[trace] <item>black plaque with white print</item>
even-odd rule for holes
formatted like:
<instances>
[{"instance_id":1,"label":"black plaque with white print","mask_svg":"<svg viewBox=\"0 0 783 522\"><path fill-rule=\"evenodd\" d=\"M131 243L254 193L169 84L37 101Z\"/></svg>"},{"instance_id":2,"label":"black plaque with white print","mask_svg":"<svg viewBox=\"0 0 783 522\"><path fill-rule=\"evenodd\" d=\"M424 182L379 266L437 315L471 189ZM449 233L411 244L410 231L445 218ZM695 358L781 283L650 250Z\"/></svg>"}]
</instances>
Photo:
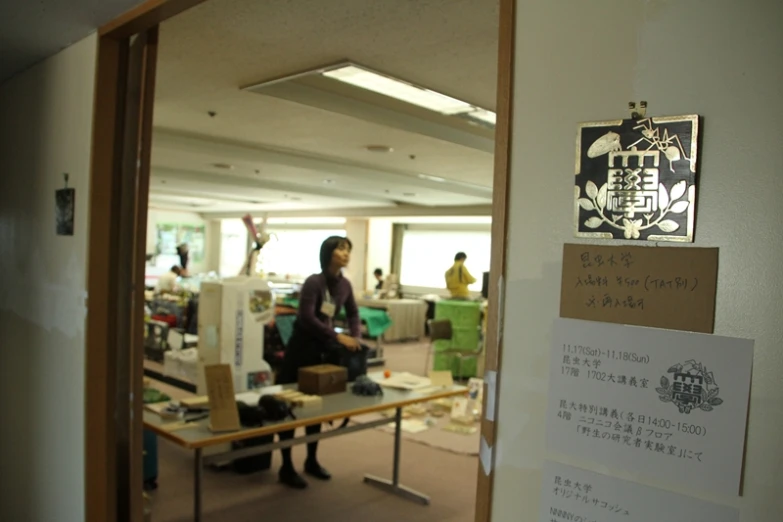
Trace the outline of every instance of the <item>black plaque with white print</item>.
<instances>
[{"instance_id":1,"label":"black plaque with white print","mask_svg":"<svg viewBox=\"0 0 783 522\"><path fill-rule=\"evenodd\" d=\"M698 115L685 115L584 123L579 124L577 137L574 215L575 237L653 241L692 242L694 234L699 123Z\"/></svg>"}]
</instances>

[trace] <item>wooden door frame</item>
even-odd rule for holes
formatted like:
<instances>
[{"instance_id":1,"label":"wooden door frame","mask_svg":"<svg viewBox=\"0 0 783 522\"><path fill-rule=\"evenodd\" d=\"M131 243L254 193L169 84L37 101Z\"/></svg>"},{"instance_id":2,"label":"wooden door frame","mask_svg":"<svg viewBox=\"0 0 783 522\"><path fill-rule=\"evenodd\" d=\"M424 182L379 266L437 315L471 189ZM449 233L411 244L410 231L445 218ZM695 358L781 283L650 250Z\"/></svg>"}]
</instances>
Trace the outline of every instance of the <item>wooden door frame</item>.
<instances>
[{"instance_id":1,"label":"wooden door frame","mask_svg":"<svg viewBox=\"0 0 783 522\"><path fill-rule=\"evenodd\" d=\"M85 414L85 521L90 522L119 522L130 519L131 514L118 514L118 475L116 449L119 437L115 420L117 409L117 353L114 345L117 333L117 310L120 285L128 285L131 281L120 281L118 275L120 245L117 235L121 214L118 194L123 159L123 113L125 105L125 78L129 66L127 49L130 36L154 29L163 21L199 3L204 0L150 0L99 29L91 154L89 237L87 292Z\"/></svg>"},{"instance_id":2,"label":"wooden door frame","mask_svg":"<svg viewBox=\"0 0 783 522\"><path fill-rule=\"evenodd\" d=\"M479 455L475 516L475 522L491 522L492 510L494 484L495 452L499 403L497 399L501 373L503 345L503 320L505 305L505 290L508 196L510 173L510 163L513 125L514 64L515 50L516 0L499 0L498 70L496 108L497 117L495 143L491 237L491 258L487 316L487 327L485 337L485 382L483 398L483 413L481 428L481 452L488 448L489 455ZM495 397L493 411L487 409L490 397Z\"/></svg>"},{"instance_id":3,"label":"wooden door frame","mask_svg":"<svg viewBox=\"0 0 783 522\"><path fill-rule=\"evenodd\" d=\"M120 206L116 196L120 177L122 150L121 112L124 105L122 82L128 67L127 42L134 35L154 28L166 20L207 0L148 0L99 29L91 154L88 272L88 310L86 330L85 435L85 504L86 522L119 522L131 519L117 513L117 466L115 448L118 437L115 423L117 358L113 344L116 337L117 298L120 286L130 282L117 280L119 249L115 231L120 219ZM512 110L515 0L500 0L497 115L492 224L492 253L486 350L486 371L499 373L501 368L502 338L502 290L505 271L506 221ZM475 521L480 522L491 521L493 475L479 468ZM496 424L485 419L480 432L490 448L495 447ZM485 390L485 400L495 390ZM497 400L493 417L497 418Z\"/></svg>"}]
</instances>

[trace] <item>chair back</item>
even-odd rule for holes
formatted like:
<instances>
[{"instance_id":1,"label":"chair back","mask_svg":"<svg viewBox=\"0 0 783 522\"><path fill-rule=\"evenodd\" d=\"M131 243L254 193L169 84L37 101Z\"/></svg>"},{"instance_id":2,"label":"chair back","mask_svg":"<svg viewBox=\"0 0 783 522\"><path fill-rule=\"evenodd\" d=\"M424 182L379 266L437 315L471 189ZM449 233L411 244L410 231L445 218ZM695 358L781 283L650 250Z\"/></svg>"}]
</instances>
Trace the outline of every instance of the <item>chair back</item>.
<instances>
[{"instance_id":1,"label":"chair back","mask_svg":"<svg viewBox=\"0 0 783 522\"><path fill-rule=\"evenodd\" d=\"M451 340L453 336L451 319L435 319L429 321L429 328L431 339L434 342L440 340Z\"/></svg>"}]
</instances>

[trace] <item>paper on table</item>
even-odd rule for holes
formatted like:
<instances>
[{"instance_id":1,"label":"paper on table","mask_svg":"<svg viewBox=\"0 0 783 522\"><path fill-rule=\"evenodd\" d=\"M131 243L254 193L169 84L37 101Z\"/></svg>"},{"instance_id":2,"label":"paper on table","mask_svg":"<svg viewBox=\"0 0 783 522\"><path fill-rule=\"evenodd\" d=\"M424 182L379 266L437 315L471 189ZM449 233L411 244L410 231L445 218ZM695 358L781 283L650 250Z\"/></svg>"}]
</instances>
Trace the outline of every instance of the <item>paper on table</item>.
<instances>
[{"instance_id":1,"label":"paper on table","mask_svg":"<svg viewBox=\"0 0 783 522\"><path fill-rule=\"evenodd\" d=\"M431 379L405 372L391 374L393 375L388 378L384 378L383 374L371 374L371 379L383 386L408 390L418 390L432 386Z\"/></svg>"},{"instance_id":2,"label":"paper on table","mask_svg":"<svg viewBox=\"0 0 783 522\"><path fill-rule=\"evenodd\" d=\"M710 522L737 522L740 516L737 509L708 502L573 467L547 460L543 472L539 522L563 521L572 520L611 522L662 522L667 521Z\"/></svg>"}]
</instances>

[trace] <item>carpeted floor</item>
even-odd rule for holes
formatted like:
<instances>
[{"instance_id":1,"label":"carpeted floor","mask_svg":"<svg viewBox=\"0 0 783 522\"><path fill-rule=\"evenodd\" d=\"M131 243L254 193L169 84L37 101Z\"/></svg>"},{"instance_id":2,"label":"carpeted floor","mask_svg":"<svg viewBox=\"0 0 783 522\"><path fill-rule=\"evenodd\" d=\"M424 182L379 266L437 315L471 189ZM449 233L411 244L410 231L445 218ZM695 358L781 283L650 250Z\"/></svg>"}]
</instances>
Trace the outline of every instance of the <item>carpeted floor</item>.
<instances>
[{"instance_id":1,"label":"carpeted floor","mask_svg":"<svg viewBox=\"0 0 783 522\"><path fill-rule=\"evenodd\" d=\"M406 440L402 444L401 479L402 484L431 496L431 506L423 507L376 489L361 482L365 472L386 478L391 476L393 437L381 431L373 429L322 441L319 457L323 465L333 473L333 479L327 483L310 480L310 487L303 491L292 491L277 483L277 468L280 462L279 453L275 453L271 470L245 476L226 471L205 470L203 477L203 521L257 522L263 520L278 522L322 521L359 522L433 522L467 522L473 520L478 462L476 457L455 454ZM192 482L192 454L162 440L159 444L159 488L153 495L153 522L183 522L192 520L193 505ZM427 343L386 344L386 367L392 370L422 373ZM296 446L294 450L295 462L301 467L305 453L304 447Z\"/></svg>"}]
</instances>

